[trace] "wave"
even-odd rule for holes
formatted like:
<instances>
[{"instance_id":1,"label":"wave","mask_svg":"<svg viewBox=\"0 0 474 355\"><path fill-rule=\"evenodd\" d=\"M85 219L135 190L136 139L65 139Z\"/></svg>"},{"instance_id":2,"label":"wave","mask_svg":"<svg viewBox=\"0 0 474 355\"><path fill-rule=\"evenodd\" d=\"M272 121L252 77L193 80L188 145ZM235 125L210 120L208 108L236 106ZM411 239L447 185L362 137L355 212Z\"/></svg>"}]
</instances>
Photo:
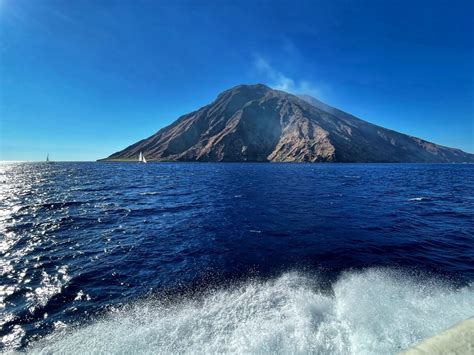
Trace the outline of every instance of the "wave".
<instances>
[{"instance_id":1,"label":"wave","mask_svg":"<svg viewBox=\"0 0 474 355\"><path fill-rule=\"evenodd\" d=\"M413 198L411 198L407 201L432 201L432 199L427 197L417 197Z\"/></svg>"},{"instance_id":2,"label":"wave","mask_svg":"<svg viewBox=\"0 0 474 355\"><path fill-rule=\"evenodd\" d=\"M20 212L27 211L31 209L36 210L34 211L47 210L53 210L60 209L73 206L78 206L89 203L94 201L64 201L62 202L55 202L45 203L35 204L25 205L18 208L16 212Z\"/></svg>"},{"instance_id":3,"label":"wave","mask_svg":"<svg viewBox=\"0 0 474 355\"><path fill-rule=\"evenodd\" d=\"M166 303L152 299L141 301L114 311L89 325L60 330L27 349L36 353L151 353L274 353L389 354L398 352L472 315L470 311L474 309L474 285L458 288L453 288L441 282L410 276L403 272L386 269L370 269L362 272L347 272L340 277L329 290L321 290L319 278L295 272L286 273L277 278L265 281L253 280L238 286L210 292L204 296L173 303Z\"/></svg>"}]
</instances>

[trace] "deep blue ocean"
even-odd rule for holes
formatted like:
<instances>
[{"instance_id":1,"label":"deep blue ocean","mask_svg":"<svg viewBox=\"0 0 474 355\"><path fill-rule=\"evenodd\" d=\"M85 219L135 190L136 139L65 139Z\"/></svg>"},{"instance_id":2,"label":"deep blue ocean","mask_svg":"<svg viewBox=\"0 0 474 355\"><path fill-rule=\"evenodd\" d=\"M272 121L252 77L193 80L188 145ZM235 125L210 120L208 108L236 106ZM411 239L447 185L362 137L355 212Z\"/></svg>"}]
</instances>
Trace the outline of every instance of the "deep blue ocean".
<instances>
[{"instance_id":1,"label":"deep blue ocean","mask_svg":"<svg viewBox=\"0 0 474 355\"><path fill-rule=\"evenodd\" d=\"M1 163L0 172L0 349L53 353L271 353L392 354L406 348L474 314L474 165L368 164L136 163Z\"/></svg>"}]
</instances>

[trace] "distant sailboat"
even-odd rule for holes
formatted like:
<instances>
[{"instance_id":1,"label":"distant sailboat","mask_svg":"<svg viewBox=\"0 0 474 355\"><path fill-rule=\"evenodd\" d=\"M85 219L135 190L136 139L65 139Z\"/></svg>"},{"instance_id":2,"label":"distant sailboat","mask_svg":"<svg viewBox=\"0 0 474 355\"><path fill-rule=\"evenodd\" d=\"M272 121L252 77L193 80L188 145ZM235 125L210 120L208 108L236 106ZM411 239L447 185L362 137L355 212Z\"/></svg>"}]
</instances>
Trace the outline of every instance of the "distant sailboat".
<instances>
[{"instance_id":1,"label":"distant sailboat","mask_svg":"<svg viewBox=\"0 0 474 355\"><path fill-rule=\"evenodd\" d=\"M49 153L48 152L46 159L46 163L49 163L47 164L52 163L54 162L50 161L49 157Z\"/></svg>"},{"instance_id":2,"label":"distant sailboat","mask_svg":"<svg viewBox=\"0 0 474 355\"><path fill-rule=\"evenodd\" d=\"M140 152L139 155L139 162L143 163L147 163L146 159L142 152Z\"/></svg>"}]
</instances>

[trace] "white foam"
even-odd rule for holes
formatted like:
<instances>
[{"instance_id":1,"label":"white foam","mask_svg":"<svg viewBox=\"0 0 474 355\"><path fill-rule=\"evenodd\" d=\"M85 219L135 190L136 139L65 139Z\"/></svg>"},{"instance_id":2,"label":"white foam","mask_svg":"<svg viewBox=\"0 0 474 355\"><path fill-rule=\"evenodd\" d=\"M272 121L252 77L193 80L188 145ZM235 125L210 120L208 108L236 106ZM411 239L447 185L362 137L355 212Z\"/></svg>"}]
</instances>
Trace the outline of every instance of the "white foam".
<instances>
[{"instance_id":1,"label":"white foam","mask_svg":"<svg viewBox=\"0 0 474 355\"><path fill-rule=\"evenodd\" d=\"M417 197L413 198L410 198L409 201L429 201L432 199L425 197Z\"/></svg>"},{"instance_id":2,"label":"white foam","mask_svg":"<svg viewBox=\"0 0 474 355\"><path fill-rule=\"evenodd\" d=\"M268 281L251 281L242 286L213 292L198 300L190 300L166 306L156 301L150 300L134 304L90 325L58 332L35 344L28 350L39 353L160 353L275 353L388 354L395 353L472 315L474 308L474 285L456 290L437 282L422 282L395 271L372 269L359 273L353 272L343 275L334 285L331 294L319 292L316 279L296 273L286 273L276 279Z\"/></svg>"},{"instance_id":3,"label":"white foam","mask_svg":"<svg viewBox=\"0 0 474 355\"><path fill-rule=\"evenodd\" d=\"M153 192L141 192L140 195L153 195L151 196L155 195L159 195L161 193L159 192L155 192L151 191Z\"/></svg>"}]
</instances>

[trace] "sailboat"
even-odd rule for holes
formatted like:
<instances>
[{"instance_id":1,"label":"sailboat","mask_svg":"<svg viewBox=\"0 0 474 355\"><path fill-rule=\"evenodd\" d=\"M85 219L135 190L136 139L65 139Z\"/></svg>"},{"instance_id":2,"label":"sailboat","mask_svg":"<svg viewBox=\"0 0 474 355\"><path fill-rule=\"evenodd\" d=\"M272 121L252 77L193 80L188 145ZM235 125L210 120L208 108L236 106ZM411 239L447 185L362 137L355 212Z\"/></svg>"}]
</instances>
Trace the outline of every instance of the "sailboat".
<instances>
[{"instance_id":1,"label":"sailboat","mask_svg":"<svg viewBox=\"0 0 474 355\"><path fill-rule=\"evenodd\" d=\"M139 155L139 162L143 163L147 163L146 159L142 152L140 152Z\"/></svg>"},{"instance_id":2,"label":"sailboat","mask_svg":"<svg viewBox=\"0 0 474 355\"><path fill-rule=\"evenodd\" d=\"M46 163L48 163L49 164L54 162L50 161L49 157L49 153L48 152L46 159Z\"/></svg>"}]
</instances>

